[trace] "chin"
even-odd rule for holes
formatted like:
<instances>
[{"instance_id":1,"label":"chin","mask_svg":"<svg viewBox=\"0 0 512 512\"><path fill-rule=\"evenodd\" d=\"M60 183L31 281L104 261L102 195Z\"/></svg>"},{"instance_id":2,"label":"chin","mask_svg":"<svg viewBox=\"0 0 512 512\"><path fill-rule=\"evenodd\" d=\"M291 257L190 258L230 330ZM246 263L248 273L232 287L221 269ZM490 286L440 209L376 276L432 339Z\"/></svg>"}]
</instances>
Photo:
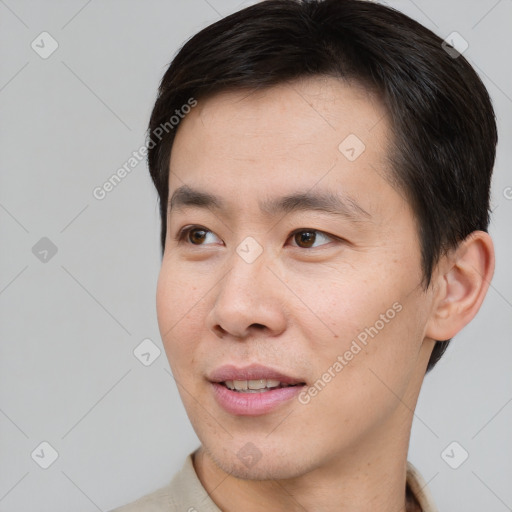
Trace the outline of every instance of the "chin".
<instances>
[{"instance_id":1,"label":"chin","mask_svg":"<svg viewBox=\"0 0 512 512\"><path fill-rule=\"evenodd\" d=\"M214 443L212 449L203 443L203 446L216 465L226 473L236 478L246 480L283 480L298 477L313 469L305 466L304 454L295 448L289 451L282 443L278 446L269 445L268 440L264 448L261 444L244 441L236 441L227 446L222 447Z\"/></svg>"}]
</instances>

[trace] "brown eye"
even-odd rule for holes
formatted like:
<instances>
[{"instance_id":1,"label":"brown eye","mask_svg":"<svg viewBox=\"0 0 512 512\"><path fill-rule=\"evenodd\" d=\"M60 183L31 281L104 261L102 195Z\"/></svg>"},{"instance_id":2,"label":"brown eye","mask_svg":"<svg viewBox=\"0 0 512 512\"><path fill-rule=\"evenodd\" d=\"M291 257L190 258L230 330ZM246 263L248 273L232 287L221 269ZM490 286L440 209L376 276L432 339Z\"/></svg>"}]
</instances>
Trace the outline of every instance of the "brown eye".
<instances>
[{"instance_id":1,"label":"brown eye","mask_svg":"<svg viewBox=\"0 0 512 512\"><path fill-rule=\"evenodd\" d=\"M189 229L184 233L184 237L188 235L189 240L194 244L196 245L200 245L204 240L206 236L206 230L199 228L191 228L193 229Z\"/></svg>"},{"instance_id":2,"label":"brown eye","mask_svg":"<svg viewBox=\"0 0 512 512\"><path fill-rule=\"evenodd\" d=\"M313 245L317 242L317 237L320 236L320 242L322 237L328 241L333 239L333 238L320 231L313 229L302 229L292 234L294 240L298 247L303 248L312 248L314 249ZM321 244L322 246L327 244Z\"/></svg>"},{"instance_id":3,"label":"brown eye","mask_svg":"<svg viewBox=\"0 0 512 512\"><path fill-rule=\"evenodd\" d=\"M302 231L294 234L294 239L299 246L309 248L314 244L316 237L316 235L314 231ZM303 244L305 245L300 245Z\"/></svg>"},{"instance_id":4,"label":"brown eye","mask_svg":"<svg viewBox=\"0 0 512 512\"><path fill-rule=\"evenodd\" d=\"M205 245L211 245L208 241L208 237L219 240L214 233L210 230L199 225L189 225L191 226L184 227L174 236L175 240L180 244L190 245L190 244L198 246Z\"/></svg>"}]
</instances>

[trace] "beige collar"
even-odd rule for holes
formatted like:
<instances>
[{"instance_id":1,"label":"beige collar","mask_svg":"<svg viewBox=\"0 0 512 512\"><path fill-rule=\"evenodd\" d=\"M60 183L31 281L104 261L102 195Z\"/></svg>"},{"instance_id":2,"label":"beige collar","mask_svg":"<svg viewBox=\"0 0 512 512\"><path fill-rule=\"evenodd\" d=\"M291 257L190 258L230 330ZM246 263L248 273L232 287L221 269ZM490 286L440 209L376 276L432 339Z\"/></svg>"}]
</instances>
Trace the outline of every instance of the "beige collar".
<instances>
[{"instance_id":1,"label":"beige collar","mask_svg":"<svg viewBox=\"0 0 512 512\"><path fill-rule=\"evenodd\" d=\"M425 481L422 476L412 463L408 461L407 464L407 483L416 499L421 507L422 512L439 512L434 502L429 489Z\"/></svg>"}]
</instances>

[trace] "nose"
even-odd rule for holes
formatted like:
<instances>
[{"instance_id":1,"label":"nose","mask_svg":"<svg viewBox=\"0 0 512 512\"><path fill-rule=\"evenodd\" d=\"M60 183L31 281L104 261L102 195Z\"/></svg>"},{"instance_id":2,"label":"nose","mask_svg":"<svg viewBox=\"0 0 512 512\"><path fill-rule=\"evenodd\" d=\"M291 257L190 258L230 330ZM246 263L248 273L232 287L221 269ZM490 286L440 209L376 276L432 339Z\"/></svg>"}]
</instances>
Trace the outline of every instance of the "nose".
<instances>
[{"instance_id":1,"label":"nose","mask_svg":"<svg viewBox=\"0 0 512 512\"><path fill-rule=\"evenodd\" d=\"M232 337L241 340L253 336L262 336L271 337L279 335L286 327L287 316L285 310L287 288L277 276L277 270L271 266L264 252L254 261L250 263L244 260L238 253L234 252L228 264L229 268L213 291L215 295L215 302L207 317L208 328L220 338Z\"/></svg>"}]
</instances>

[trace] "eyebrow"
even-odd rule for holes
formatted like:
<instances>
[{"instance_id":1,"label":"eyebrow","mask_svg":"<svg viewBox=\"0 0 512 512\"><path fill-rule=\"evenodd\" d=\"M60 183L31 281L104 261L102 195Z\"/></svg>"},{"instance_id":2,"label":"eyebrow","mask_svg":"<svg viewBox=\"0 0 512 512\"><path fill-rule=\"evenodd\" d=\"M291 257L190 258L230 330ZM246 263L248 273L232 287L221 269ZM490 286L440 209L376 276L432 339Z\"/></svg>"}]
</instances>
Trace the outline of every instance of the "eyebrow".
<instances>
[{"instance_id":1,"label":"eyebrow","mask_svg":"<svg viewBox=\"0 0 512 512\"><path fill-rule=\"evenodd\" d=\"M312 192L304 192L300 191L280 197L268 199L259 203L260 211L269 216L274 216L302 211L317 211L353 221L359 221L367 219L371 219L371 215L352 198L345 194L336 194L330 191ZM168 203L168 215L173 211L177 211L187 208L200 208L209 209L219 213L225 212L228 210L226 201L222 198L207 192L196 189L184 184L174 191Z\"/></svg>"}]
</instances>

